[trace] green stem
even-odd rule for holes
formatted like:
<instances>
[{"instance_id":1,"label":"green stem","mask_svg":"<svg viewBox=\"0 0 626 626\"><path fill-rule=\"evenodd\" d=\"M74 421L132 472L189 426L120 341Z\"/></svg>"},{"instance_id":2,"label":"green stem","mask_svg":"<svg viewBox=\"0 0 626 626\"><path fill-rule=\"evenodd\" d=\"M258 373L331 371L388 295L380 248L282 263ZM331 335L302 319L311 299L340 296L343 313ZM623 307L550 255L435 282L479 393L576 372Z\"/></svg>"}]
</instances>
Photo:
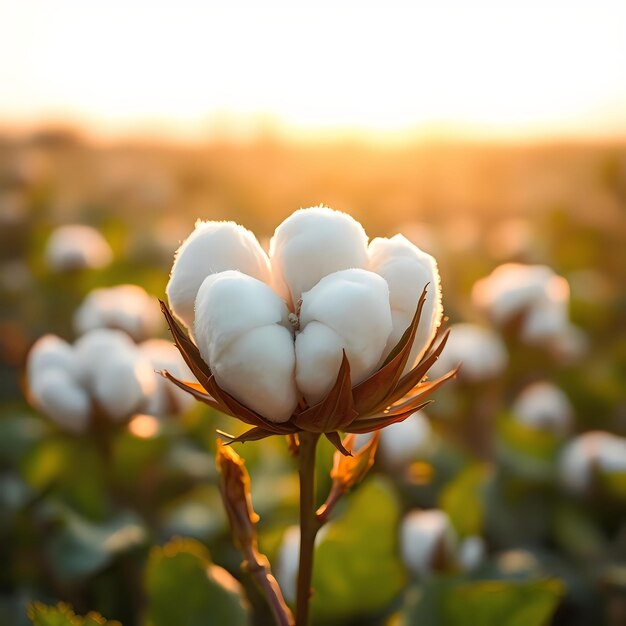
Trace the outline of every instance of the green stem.
<instances>
[{"instance_id":1,"label":"green stem","mask_svg":"<svg viewBox=\"0 0 626 626\"><path fill-rule=\"evenodd\" d=\"M321 525L316 517L315 496L315 469L316 447L319 437L318 433L302 432L299 435L300 443L298 452L299 458L300 498L300 554L297 587L296 614L296 626L309 626L309 603L311 595L311 586L315 537Z\"/></svg>"}]
</instances>

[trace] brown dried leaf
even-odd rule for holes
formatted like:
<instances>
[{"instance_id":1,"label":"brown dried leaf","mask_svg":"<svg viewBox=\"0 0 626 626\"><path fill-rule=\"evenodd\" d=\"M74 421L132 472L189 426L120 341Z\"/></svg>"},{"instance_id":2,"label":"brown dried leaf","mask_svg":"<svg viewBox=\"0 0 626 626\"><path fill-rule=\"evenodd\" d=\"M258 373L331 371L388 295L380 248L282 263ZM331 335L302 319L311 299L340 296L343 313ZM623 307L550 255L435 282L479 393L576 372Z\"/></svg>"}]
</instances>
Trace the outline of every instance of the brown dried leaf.
<instances>
[{"instance_id":1,"label":"brown dried leaf","mask_svg":"<svg viewBox=\"0 0 626 626\"><path fill-rule=\"evenodd\" d=\"M350 425L345 432L360 434L371 432L378 430L394 423L401 422L417 411L421 410L433 401L428 400L410 410L393 415L391 414L384 414L369 418L357 420Z\"/></svg>"}]
</instances>

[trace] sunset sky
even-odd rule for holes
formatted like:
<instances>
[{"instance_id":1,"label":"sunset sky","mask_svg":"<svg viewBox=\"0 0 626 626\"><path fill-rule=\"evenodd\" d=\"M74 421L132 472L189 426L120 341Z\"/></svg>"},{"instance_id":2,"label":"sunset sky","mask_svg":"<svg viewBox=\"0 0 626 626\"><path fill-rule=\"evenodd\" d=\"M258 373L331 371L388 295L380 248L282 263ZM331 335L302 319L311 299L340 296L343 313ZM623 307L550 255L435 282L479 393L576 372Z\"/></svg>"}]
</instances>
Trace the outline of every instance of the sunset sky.
<instances>
[{"instance_id":1,"label":"sunset sky","mask_svg":"<svg viewBox=\"0 0 626 626\"><path fill-rule=\"evenodd\" d=\"M146 1L4 0L0 6L0 127L17 128L41 121L71 121L99 135L152 134L204 139L212 130L243 134L264 125L307 134L335 131L406 134L407 130L433 134L510 138L543 137L626 137L626 1L433 2L282 1L274 2Z\"/></svg>"}]
</instances>

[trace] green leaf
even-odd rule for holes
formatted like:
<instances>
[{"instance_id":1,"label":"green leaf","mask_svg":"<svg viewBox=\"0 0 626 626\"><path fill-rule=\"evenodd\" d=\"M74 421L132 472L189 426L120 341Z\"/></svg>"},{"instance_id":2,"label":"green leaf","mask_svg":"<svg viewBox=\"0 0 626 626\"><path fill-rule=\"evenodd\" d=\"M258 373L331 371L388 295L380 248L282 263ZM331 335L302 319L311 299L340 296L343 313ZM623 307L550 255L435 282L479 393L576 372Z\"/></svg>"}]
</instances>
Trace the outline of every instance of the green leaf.
<instances>
[{"instance_id":1,"label":"green leaf","mask_svg":"<svg viewBox=\"0 0 626 626\"><path fill-rule=\"evenodd\" d=\"M463 537L482 534L485 512L485 488L490 476L490 470L488 466L480 464L471 466L464 470L442 490L440 497L440 508L448 514L452 523L459 535Z\"/></svg>"},{"instance_id":2,"label":"green leaf","mask_svg":"<svg viewBox=\"0 0 626 626\"><path fill-rule=\"evenodd\" d=\"M61 603L54 607L46 606L40 603L33 603L28 608L28 616L34 626L121 626L120 622L107 620L97 613L91 612L86 616L82 617L76 615L68 605Z\"/></svg>"},{"instance_id":3,"label":"green leaf","mask_svg":"<svg viewBox=\"0 0 626 626\"><path fill-rule=\"evenodd\" d=\"M433 579L421 587L411 589L407 595L406 608L401 621L402 626L488 626L546 626L555 610L564 592L562 582L552 579L525 581L492 581L462 582L440 579Z\"/></svg>"},{"instance_id":4,"label":"green leaf","mask_svg":"<svg viewBox=\"0 0 626 626\"><path fill-rule=\"evenodd\" d=\"M321 624L331 618L340 618L379 611L387 607L402 590L406 577L405 571L399 559L397 544L397 529L400 513L398 501L389 482L379 477L374 477L364 483L347 498L345 511L336 521L332 521L324 528L316 549L314 565L312 611L316 620Z\"/></svg>"},{"instance_id":5,"label":"green leaf","mask_svg":"<svg viewBox=\"0 0 626 626\"><path fill-rule=\"evenodd\" d=\"M145 583L148 597L147 622L148 626L247 626L249 622L247 607L240 584L226 570L211 563L209 554L202 544L193 540L176 539L162 547L156 547L152 549L145 572Z\"/></svg>"},{"instance_id":6,"label":"green leaf","mask_svg":"<svg viewBox=\"0 0 626 626\"><path fill-rule=\"evenodd\" d=\"M476 626L546 626L558 603L563 594L563 586L558 580L544 580L519 583L502 581L482 581L473 583L461 584L445 597L443 606L444 622L447 626L465 626L469 624Z\"/></svg>"},{"instance_id":7,"label":"green leaf","mask_svg":"<svg viewBox=\"0 0 626 626\"><path fill-rule=\"evenodd\" d=\"M57 574L61 579L71 581L91 575L107 566L116 555L126 552L144 543L146 534L143 526L135 516L129 513L124 513L103 524L94 524L66 510L64 516L65 525L52 539L48 547L48 556Z\"/></svg>"}]
</instances>

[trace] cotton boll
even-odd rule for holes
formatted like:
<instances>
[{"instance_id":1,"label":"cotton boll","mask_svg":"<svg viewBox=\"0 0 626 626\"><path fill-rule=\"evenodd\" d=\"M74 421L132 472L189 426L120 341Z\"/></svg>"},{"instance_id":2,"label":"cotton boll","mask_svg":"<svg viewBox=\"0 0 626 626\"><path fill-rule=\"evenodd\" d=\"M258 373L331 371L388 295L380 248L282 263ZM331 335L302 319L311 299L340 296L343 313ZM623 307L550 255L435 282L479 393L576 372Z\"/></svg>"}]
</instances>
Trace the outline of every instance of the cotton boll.
<instances>
[{"instance_id":1,"label":"cotton boll","mask_svg":"<svg viewBox=\"0 0 626 626\"><path fill-rule=\"evenodd\" d=\"M361 225L348 214L320 206L312 208L298 210L280 224L276 230L270 244L270 256L273 276L276 290L295 307L302 294L312 289L322 278L337 271L355 268L367 268L367 236Z\"/></svg>"},{"instance_id":2,"label":"cotton boll","mask_svg":"<svg viewBox=\"0 0 626 626\"><path fill-rule=\"evenodd\" d=\"M210 364L211 354L218 353L242 333L252 329L270 324L280 323L289 328L288 311L284 302L272 290L267 284L237 271L226 271L207 277L198 291L195 307L195 316L194 333L203 359Z\"/></svg>"},{"instance_id":3,"label":"cotton boll","mask_svg":"<svg viewBox=\"0 0 626 626\"><path fill-rule=\"evenodd\" d=\"M458 552L458 558L461 568L465 572L470 572L478 568L482 563L485 557L486 549L484 538L474 535L466 537L460 544Z\"/></svg>"},{"instance_id":4,"label":"cotton boll","mask_svg":"<svg viewBox=\"0 0 626 626\"><path fill-rule=\"evenodd\" d=\"M194 305L199 288L207 276L228 270L236 270L270 284L271 278L268 258L253 233L233 222L208 222L198 221L194 230L177 251L166 291L172 311L191 329L194 325Z\"/></svg>"},{"instance_id":5,"label":"cotton boll","mask_svg":"<svg viewBox=\"0 0 626 626\"><path fill-rule=\"evenodd\" d=\"M134 285L120 285L109 288L95 289L87 296L75 314L74 319L74 326L79 335L97 328L113 328L122 330L129 334L135 341L140 341L156 334L160 331L163 324L163 319L156 299L151 296L141 287Z\"/></svg>"},{"instance_id":6,"label":"cotton boll","mask_svg":"<svg viewBox=\"0 0 626 626\"><path fill-rule=\"evenodd\" d=\"M515 264L511 263L499 266L487 277L477 281L472 290L472 298L476 306L487 313L494 323L503 325L520 315L524 315L521 338L528 343L540 343L553 338L562 333L568 324L569 285L565 279L557 275L548 266Z\"/></svg>"},{"instance_id":7,"label":"cotton boll","mask_svg":"<svg viewBox=\"0 0 626 626\"><path fill-rule=\"evenodd\" d=\"M295 602L296 598L296 589L299 564L300 536L300 530L299 526L290 526L284 533L281 545L278 553L276 571L276 578L286 600L291 603Z\"/></svg>"},{"instance_id":8,"label":"cotton boll","mask_svg":"<svg viewBox=\"0 0 626 626\"><path fill-rule=\"evenodd\" d=\"M462 323L450 326L450 333L448 341L438 359L429 370L429 378L434 379L444 375L461 363L458 378L473 382L477 382L495 378L503 372L508 362L508 354L504 343L498 334L491 329L474 324Z\"/></svg>"},{"instance_id":9,"label":"cotton boll","mask_svg":"<svg viewBox=\"0 0 626 626\"><path fill-rule=\"evenodd\" d=\"M29 353L26 366L27 376L29 380L33 379L37 373L45 371L49 369L58 369L62 370L74 379L78 379L78 375L79 369L77 356L71 345L55 335L45 335L36 341Z\"/></svg>"},{"instance_id":10,"label":"cotton boll","mask_svg":"<svg viewBox=\"0 0 626 626\"><path fill-rule=\"evenodd\" d=\"M421 358L434 337L442 318L441 290L439 273L435 259L421 250L401 235L396 235L390 239L384 238L375 238L368 247L369 269L383 277L389 286L390 304L393 317L393 329L383 355L384 360L398 342L413 319L422 290L428 285L427 297L405 372L410 370Z\"/></svg>"},{"instance_id":11,"label":"cotton boll","mask_svg":"<svg viewBox=\"0 0 626 626\"><path fill-rule=\"evenodd\" d=\"M79 368L79 377L81 381L89 387L95 377L102 362L109 356L111 352L126 349L130 350L134 349L135 345L129 335L119 330L107 329L97 329L88 332L81 337L75 342L74 347Z\"/></svg>"},{"instance_id":12,"label":"cotton boll","mask_svg":"<svg viewBox=\"0 0 626 626\"><path fill-rule=\"evenodd\" d=\"M92 227L81 225L67 225L59 227L51 234L46 245L45 254L46 261L54 271L62 272L85 269L98 269L104 267L112 261L112 251L109 245L102 235Z\"/></svg>"},{"instance_id":13,"label":"cotton boll","mask_svg":"<svg viewBox=\"0 0 626 626\"><path fill-rule=\"evenodd\" d=\"M392 325L387 283L379 276L366 270L352 269L338 272L325 277L311 290L303 294L300 315L300 332L296 338L297 367L295 379L310 405L320 400L330 391L336 379L344 349L350 365L351 384L358 384L375 370L388 339ZM324 331L317 325L308 330L311 322L326 326L333 333Z\"/></svg>"},{"instance_id":14,"label":"cotton boll","mask_svg":"<svg viewBox=\"0 0 626 626\"><path fill-rule=\"evenodd\" d=\"M160 339L152 339L139 344L139 349L142 355L149 360L153 368L158 371L166 370L180 380L187 381L195 381L194 376L184 361L175 345L168 341ZM156 381L156 388L153 394L149 397L148 402L144 407L145 412L152 415L163 415L173 412L182 412L195 401L192 396L176 386L170 381L155 373Z\"/></svg>"},{"instance_id":15,"label":"cotton boll","mask_svg":"<svg viewBox=\"0 0 626 626\"><path fill-rule=\"evenodd\" d=\"M429 510L427 511L412 511L407 514L402 521L400 532L401 555L406 566L412 573L422 576L427 576L436 571L445 570L455 556L457 540L455 532L446 513L438 510Z\"/></svg>"},{"instance_id":16,"label":"cotton boll","mask_svg":"<svg viewBox=\"0 0 626 626\"><path fill-rule=\"evenodd\" d=\"M568 397L561 389L547 382L537 382L526 387L517 397L512 406L512 412L515 418L522 423L535 429L549 431L558 436L563 436L570 430L573 417L573 409Z\"/></svg>"},{"instance_id":17,"label":"cotton boll","mask_svg":"<svg viewBox=\"0 0 626 626\"><path fill-rule=\"evenodd\" d=\"M116 421L122 421L135 412L140 410L147 399L155 391L156 383L153 369L147 359L143 358L138 349L133 346L133 349L121 348L108 353L98 365L91 382L91 387L93 395L98 404L109 417Z\"/></svg>"},{"instance_id":18,"label":"cotton boll","mask_svg":"<svg viewBox=\"0 0 626 626\"><path fill-rule=\"evenodd\" d=\"M88 394L65 369L52 367L35 371L35 375L29 379L30 394L34 404L43 412L63 428L71 432L80 433L86 431L91 411L91 402Z\"/></svg>"},{"instance_id":19,"label":"cotton boll","mask_svg":"<svg viewBox=\"0 0 626 626\"><path fill-rule=\"evenodd\" d=\"M212 355L211 369L219 386L244 404L270 421L279 423L288 420L299 402L294 380L295 358L293 339L290 332L285 328L276 324L272 324L250 330L232 341L228 348L216 355Z\"/></svg>"},{"instance_id":20,"label":"cotton boll","mask_svg":"<svg viewBox=\"0 0 626 626\"><path fill-rule=\"evenodd\" d=\"M593 485L595 471L608 475L626 472L626 439L603 431L592 431L580 435L568 443L561 454L559 461L559 472L563 485L570 491L577 494L583 494L589 492Z\"/></svg>"},{"instance_id":21,"label":"cotton boll","mask_svg":"<svg viewBox=\"0 0 626 626\"><path fill-rule=\"evenodd\" d=\"M403 421L386 427L382 429L379 445L379 449L387 463L394 466L403 466L429 455L432 450L433 436L432 429L428 420L423 412L417 412Z\"/></svg>"}]
</instances>

